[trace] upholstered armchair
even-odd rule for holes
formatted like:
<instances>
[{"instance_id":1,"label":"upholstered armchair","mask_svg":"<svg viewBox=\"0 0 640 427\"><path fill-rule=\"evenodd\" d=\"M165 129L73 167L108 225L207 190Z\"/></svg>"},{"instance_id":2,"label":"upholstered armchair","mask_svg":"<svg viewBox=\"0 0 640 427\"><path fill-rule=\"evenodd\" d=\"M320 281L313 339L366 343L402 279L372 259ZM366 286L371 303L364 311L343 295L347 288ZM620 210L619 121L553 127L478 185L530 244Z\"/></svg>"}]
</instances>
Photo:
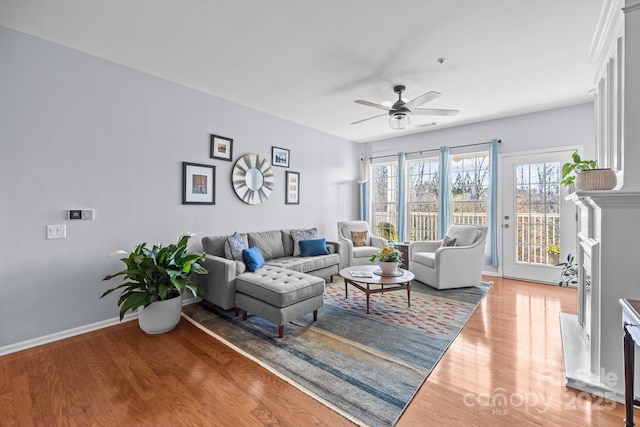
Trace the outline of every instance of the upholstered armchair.
<instances>
[{"instance_id":1,"label":"upholstered armchair","mask_svg":"<svg viewBox=\"0 0 640 427\"><path fill-rule=\"evenodd\" d=\"M482 269L485 263L485 244L487 236L487 228L473 225L451 225L447 231L444 240L413 242L409 245L408 256L408 268L414 274L416 279L437 289L445 289L465 287L477 285L481 282Z\"/></svg>"},{"instance_id":2,"label":"upholstered armchair","mask_svg":"<svg viewBox=\"0 0 640 427\"><path fill-rule=\"evenodd\" d=\"M387 243L385 239L376 236L372 234L369 224L365 221L342 221L338 223L338 233L339 241L342 245L341 252L343 252L343 267L368 264L371 256L379 251Z\"/></svg>"}]
</instances>

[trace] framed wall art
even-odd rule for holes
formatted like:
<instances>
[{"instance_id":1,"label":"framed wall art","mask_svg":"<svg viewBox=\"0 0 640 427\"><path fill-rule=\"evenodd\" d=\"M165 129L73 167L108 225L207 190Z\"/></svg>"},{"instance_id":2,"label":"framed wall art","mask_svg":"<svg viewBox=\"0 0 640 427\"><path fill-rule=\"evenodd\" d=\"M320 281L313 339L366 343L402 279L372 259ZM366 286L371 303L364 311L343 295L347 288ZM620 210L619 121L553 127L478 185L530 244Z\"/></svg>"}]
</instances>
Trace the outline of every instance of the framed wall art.
<instances>
[{"instance_id":1,"label":"framed wall art","mask_svg":"<svg viewBox=\"0 0 640 427\"><path fill-rule=\"evenodd\" d=\"M290 150L277 147L272 147L272 162L271 162L273 166L287 167L288 168L289 166Z\"/></svg>"},{"instance_id":2,"label":"framed wall art","mask_svg":"<svg viewBox=\"0 0 640 427\"><path fill-rule=\"evenodd\" d=\"M193 163L183 162L183 177L182 200L182 204L215 204L215 166Z\"/></svg>"},{"instance_id":3,"label":"framed wall art","mask_svg":"<svg viewBox=\"0 0 640 427\"><path fill-rule=\"evenodd\" d=\"M298 172L286 171L286 197L285 204L299 204L300 188L300 173Z\"/></svg>"},{"instance_id":4,"label":"framed wall art","mask_svg":"<svg viewBox=\"0 0 640 427\"><path fill-rule=\"evenodd\" d=\"M233 161L232 160L233 139L211 134L211 139L210 156L211 158L229 161Z\"/></svg>"}]
</instances>

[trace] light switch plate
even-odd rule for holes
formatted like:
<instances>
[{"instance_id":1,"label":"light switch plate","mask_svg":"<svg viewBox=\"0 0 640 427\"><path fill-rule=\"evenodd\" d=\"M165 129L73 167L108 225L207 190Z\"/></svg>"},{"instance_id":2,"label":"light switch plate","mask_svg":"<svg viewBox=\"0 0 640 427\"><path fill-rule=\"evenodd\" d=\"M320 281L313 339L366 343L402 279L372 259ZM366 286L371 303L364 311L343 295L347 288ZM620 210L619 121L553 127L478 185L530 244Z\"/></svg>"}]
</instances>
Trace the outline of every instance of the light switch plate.
<instances>
[{"instance_id":1,"label":"light switch plate","mask_svg":"<svg viewBox=\"0 0 640 427\"><path fill-rule=\"evenodd\" d=\"M81 216L83 220L93 220L95 216L95 213L93 209L83 209L81 212Z\"/></svg>"}]
</instances>

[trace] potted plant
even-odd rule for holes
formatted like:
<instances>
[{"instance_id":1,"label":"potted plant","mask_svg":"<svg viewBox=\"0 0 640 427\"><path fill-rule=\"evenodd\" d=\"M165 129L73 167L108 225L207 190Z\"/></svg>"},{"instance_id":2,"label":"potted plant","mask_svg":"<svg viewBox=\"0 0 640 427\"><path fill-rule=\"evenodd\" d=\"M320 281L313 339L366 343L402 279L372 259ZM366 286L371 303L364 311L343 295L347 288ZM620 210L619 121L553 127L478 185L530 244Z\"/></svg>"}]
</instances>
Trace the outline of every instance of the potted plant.
<instances>
[{"instance_id":1,"label":"potted plant","mask_svg":"<svg viewBox=\"0 0 640 427\"><path fill-rule=\"evenodd\" d=\"M397 271L399 263L402 261L402 255L400 251L396 249L392 242L388 242L387 246L383 247L377 254L372 255L369 261L372 262L376 262L377 260L383 275L393 275Z\"/></svg>"},{"instance_id":2,"label":"potted plant","mask_svg":"<svg viewBox=\"0 0 640 427\"><path fill-rule=\"evenodd\" d=\"M565 163L562 168L562 178L561 183L566 186L574 185L576 189L581 191L600 190L611 190L617 185L617 178L615 172L611 169L607 169L597 168L597 162L593 160L583 160L576 151L572 155L573 162Z\"/></svg>"},{"instance_id":3,"label":"potted plant","mask_svg":"<svg viewBox=\"0 0 640 427\"><path fill-rule=\"evenodd\" d=\"M121 321L126 311L138 309L138 318L141 329L150 334L166 332L174 328L180 320L182 301L181 297L185 289L189 289L196 295L198 286L189 279L190 273L205 274L209 272L196 262L206 258L205 253L199 254L187 253L188 241L194 234L188 233L179 237L177 242L166 246L160 244L154 245L151 249L146 247L146 243L141 243L130 253L120 250L112 252L109 256L118 255L129 255L121 259L127 267L123 271L104 277L103 281L109 280L119 276L124 276L123 283L104 292L100 298L104 297L117 290L121 290L118 300Z\"/></svg>"},{"instance_id":4,"label":"potted plant","mask_svg":"<svg viewBox=\"0 0 640 427\"><path fill-rule=\"evenodd\" d=\"M560 278L558 282L560 286L577 286L578 282L578 267L572 254L568 254L566 262L560 263L555 265L562 267Z\"/></svg>"},{"instance_id":5,"label":"potted plant","mask_svg":"<svg viewBox=\"0 0 640 427\"><path fill-rule=\"evenodd\" d=\"M554 245L552 245L547 247L546 251L548 255L548 263L553 265L557 265L559 262L560 250L560 246Z\"/></svg>"}]
</instances>

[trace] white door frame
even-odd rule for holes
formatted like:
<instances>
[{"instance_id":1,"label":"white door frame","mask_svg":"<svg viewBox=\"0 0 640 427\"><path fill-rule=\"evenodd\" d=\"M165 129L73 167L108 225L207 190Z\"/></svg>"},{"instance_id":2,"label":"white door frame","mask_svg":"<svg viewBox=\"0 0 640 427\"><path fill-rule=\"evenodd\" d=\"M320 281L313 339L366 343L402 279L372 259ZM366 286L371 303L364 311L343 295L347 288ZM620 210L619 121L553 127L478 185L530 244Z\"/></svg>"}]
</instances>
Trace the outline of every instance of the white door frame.
<instances>
[{"instance_id":1,"label":"white door frame","mask_svg":"<svg viewBox=\"0 0 640 427\"><path fill-rule=\"evenodd\" d=\"M498 261L499 259L497 273L499 277L504 277L503 270L503 255L504 251L503 244L503 229L502 225L503 221L503 214L504 210L503 206L504 192L503 184L504 173L502 165L505 158L519 156L544 154L559 151L573 150L582 153L583 149L583 145L568 145L570 146L565 146L542 149L504 153L498 155L498 190L497 223ZM574 249L571 253L575 253Z\"/></svg>"}]
</instances>

